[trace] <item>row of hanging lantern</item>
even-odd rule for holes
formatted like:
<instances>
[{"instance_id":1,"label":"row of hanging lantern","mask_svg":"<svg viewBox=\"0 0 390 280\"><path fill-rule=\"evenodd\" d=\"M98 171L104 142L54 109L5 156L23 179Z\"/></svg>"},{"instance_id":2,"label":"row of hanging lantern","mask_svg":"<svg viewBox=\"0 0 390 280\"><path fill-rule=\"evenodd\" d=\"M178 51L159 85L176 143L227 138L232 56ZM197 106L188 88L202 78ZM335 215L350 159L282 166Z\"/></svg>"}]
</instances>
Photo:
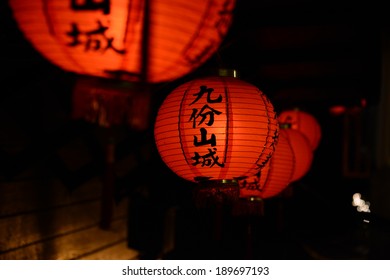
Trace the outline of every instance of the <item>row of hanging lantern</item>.
<instances>
[{"instance_id":1,"label":"row of hanging lantern","mask_svg":"<svg viewBox=\"0 0 390 280\"><path fill-rule=\"evenodd\" d=\"M322 131L317 121L311 114L297 109L283 111L279 116L275 113L274 106L263 92L256 87L235 77L213 76L196 79L181 85L170 93L159 108L155 124L155 141L162 159L171 170L184 179L198 183L198 191L206 192L206 196L223 197L232 200L240 198L252 202L257 202L278 195L292 182L300 180L310 169L314 151L318 146ZM231 187L234 182L236 187Z\"/></svg>"},{"instance_id":2,"label":"row of hanging lantern","mask_svg":"<svg viewBox=\"0 0 390 280\"><path fill-rule=\"evenodd\" d=\"M34 1L16 0L9 0L9 5L18 26L27 40L42 56L55 65L68 72L76 74L77 79L72 94L72 118L81 119L105 128L124 124L136 130L145 130L149 123L150 100L154 85L164 82L169 82L182 77L200 66L215 53L228 31L231 24L236 0L203 0L197 1L175 0L136 0L132 1L122 0L38 0ZM102 189L101 227L109 228L114 184L112 167L115 162L115 141L110 130L104 130L108 135L106 146L106 179Z\"/></svg>"},{"instance_id":3,"label":"row of hanging lantern","mask_svg":"<svg viewBox=\"0 0 390 280\"><path fill-rule=\"evenodd\" d=\"M282 111L278 116L278 121L280 129L279 137L279 141L274 154L267 166L252 178L246 178L240 181L240 197L241 202L237 205L241 206L240 212L252 215L263 215L263 204L264 200L277 196L283 193L287 188L291 188L291 184L300 180L307 174L311 167L315 150L318 146L321 135L321 128L317 120L310 113L294 108L296 109ZM316 144L310 145L311 141Z\"/></svg>"},{"instance_id":4,"label":"row of hanging lantern","mask_svg":"<svg viewBox=\"0 0 390 280\"><path fill-rule=\"evenodd\" d=\"M40 0L34 1L10 0L9 4L16 22L25 37L43 57L64 70L79 75L73 93L73 116L106 127L123 123L137 129L145 129L147 124L147 112L134 113L139 104L147 109L150 99L150 85L173 81L191 72L203 64L215 53L228 31L232 21L235 0L204 0L196 1L174 0L169 1L159 0L138 0L134 1L120 0L88 0L84 1L74 0Z\"/></svg>"},{"instance_id":5,"label":"row of hanging lantern","mask_svg":"<svg viewBox=\"0 0 390 280\"><path fill-rule=\"evenodd\" d=\"M173 81L195 70L216 52L232 23L235 0L207 0L192 2L181 0L168 1L156 0L127 1L123 0L81 1L72 0L38 1L10 0L9 4L20 29L28 40L47 59L64 70L76 73L80 76L73 93L73 116L97 123L102 126L125 123L137 128L145 128L149 105L148 85ZM276 114L273 105L265 94L256 87L235 77L221 75L196 79L181 85L168 95L159 109L154 128L156 145L161 157L168 167L180 177L199 184L199 189L212 196L268 198L279 194L289 183L301 179L309 169L321 136L319 125L311 115L301 111L293 110Z\"/></svg>"}]
</instances>

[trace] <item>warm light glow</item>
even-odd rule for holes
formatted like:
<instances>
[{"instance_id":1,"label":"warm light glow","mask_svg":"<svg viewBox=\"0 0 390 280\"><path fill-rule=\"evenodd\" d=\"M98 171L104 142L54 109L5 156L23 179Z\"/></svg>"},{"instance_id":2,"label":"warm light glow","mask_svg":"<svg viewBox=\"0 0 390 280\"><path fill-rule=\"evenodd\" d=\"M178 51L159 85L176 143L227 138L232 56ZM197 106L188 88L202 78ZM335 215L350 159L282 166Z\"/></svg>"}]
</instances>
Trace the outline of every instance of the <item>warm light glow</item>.
<instances>
[{"instance_id":1,"label":"warm light glow","mask_svg":"<svg viewBox=\"0 0 390 280\"><path fill-rule=\"evenodd\" d=\"M54 64L65 70L81 74L101 77L125 79L131 81L145 80L152 83L174 80L190 72L201 65L216 51L231 25L233 12L235 5L235 0L201 0L197 1L175 0L149 0L150 20L144 21L146 0L111 0L89 1L63 0L50 1L46 0L10 0L9 3L16 21L19 27L25 36L42 55ZM147 71L145 79L143 72L145 61ZM147 41L147 49L143 47Z\"/></svg>"},{"instance_id":2,"label":"warm light glow","mask_svg":"<svg viewBox=\"0 0 390 280\"><path fill-rule=\"evenodd\" d=\"M321 128L316 118L312 115L307 112L301 110L297 108L293 110L286 110L280 113L278 119L281 124L289 124L291 128L299 131L303 133L308 139L311 147L313 151L317 149L320 141L322 132L321 133Z\"/></svg>"},{"instance_id":3,"label":"warm light glow","mask_svg":"<svg viewBox=\"0 0 390 280\"><path fill-rule=\"evenodd\" d=\"M367 99L365 98L363 98L359 101L362 101L360 103L362 108L365 108L367 105Z\"/></svg>"},{"instance_id":4,"label":"warm light glow","mask_svg":"<svg viewBox=\"0 0 390 280\"><path fill-rule=\"evenodd\" d=\"M338 116L344 114L346 112L347 108L343 105L333 105L333 106L329 108L329 113L334 116Z\"/></svg>"},{"instance_id":5,"label":"warm light glow","mask_svg":"<svg viewBox=\"0 0 390 280\"><path fill-rule=\"evenodd\" d=\"M356 193L351 197L353 198L352 203L353 206L355 206L357 211L360 212L370 212L369 206L370 208L370 204L369 202L362 199L360 193Z\"/></svg>"},{"instance_id":6,"label":"warm light glow","mask_svg":"<svg viewBox=\"0 0 390 280\"><path fill-rule=\"evenodd\" d=\"M291 181L294 169L293 168L294 156L292 148L285 135L280 133L278 143L270 160L263 169L253 176L240 180L239 179L240 191L240 197L246 198L247 197L258 197L265 199L278 195L288 186Z\"/></svg>"},{"instance_id":7,"label":"warm light glow","mask_svg":"<svg viewBox=\"0 0 390 280\"><path fill-rule=\"evenodd\" d=\"M255 86L237 78L216 76L196 79L179 86L168 95L159 109L155 124L155 142L162 159L170 169L183 178L195 182L201 179L221 180L226 179L231 180L240 177L253 175L266 165L274 151L279 131L278 123L273 106L268 98Z\"/></svg>"}]
</instances>

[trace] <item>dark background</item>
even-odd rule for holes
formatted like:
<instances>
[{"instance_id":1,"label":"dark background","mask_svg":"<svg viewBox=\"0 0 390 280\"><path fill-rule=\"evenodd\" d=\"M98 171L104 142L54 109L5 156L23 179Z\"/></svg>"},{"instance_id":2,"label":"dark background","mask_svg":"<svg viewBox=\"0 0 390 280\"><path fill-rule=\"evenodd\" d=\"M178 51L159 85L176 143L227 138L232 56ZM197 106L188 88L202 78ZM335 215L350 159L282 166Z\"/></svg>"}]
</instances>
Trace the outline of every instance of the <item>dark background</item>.
<instances>
[{"instance_id":1,"label":"dark background","mask_svg":"<svg viewBox=\"0 0 390 280\"><path fill-rule=\"evenodd\" d=\"M256 258L389 258L388 223L381 213L359 214L351 204L353 194L359 192L369 200L375 171L376 112L380 102L381 84L381 33L388 26L381 5L345 1L248 1L242 0L237 3L233 25L217 53L197 70L178 80L156 86L155 93L152 97L150 124L148 129L139 131L126 127L114 128L112 133L121 139L117 148L117 158L133 153L140 163L135 170L116 180L116 199L129 195L134 202L129 210L129 246L145 251L145 258L153 258L160 254L164 227L163 213L169 209L176 209L176 249L163 257L170 258L241 258L250 255ZM265 202L265 216L251 219L231 217L228 211L222 214L224 233L216 246L209 234L215 229L215 220L208 215L216 209L199 211L194 208L192 197L192 184L181 180L161 162L153 142L153 121L159 106L167 94L178 85L219 66L239 70L242 79L256 85L270 98L277 112L297 107L310 113L318 119L322 129L322 139L315 153L311 169L303 179L293 184L293 196L276 197ZM23 172L27 166L38 159L42 161L50 160L53 170L73 187L92 174L104 171L101 135L107 133L104 129L71 118L72 104L71 94L78 75L65 72L44 59L24 38L13 19L6 1L2 1L0 8L0 62L2 66L0 104L2 143L7 143L6 139L18 142L23 149L12 149L3 144L0 148L0 177L6 180ZM362 114L363 144L371 170L368 177L347 177L342 170L343 116L332 116L328 111L332 105L362 108L362 100L367 101ZM73 174L52 157L53 151L80 133L85 135L85 141L96 156L94 163ZM250 236L247 230L251 227L254 237L252 243L253 253L245 249ZM363 219L371 220L368 225Z\"/></svg>"}]
</instances>

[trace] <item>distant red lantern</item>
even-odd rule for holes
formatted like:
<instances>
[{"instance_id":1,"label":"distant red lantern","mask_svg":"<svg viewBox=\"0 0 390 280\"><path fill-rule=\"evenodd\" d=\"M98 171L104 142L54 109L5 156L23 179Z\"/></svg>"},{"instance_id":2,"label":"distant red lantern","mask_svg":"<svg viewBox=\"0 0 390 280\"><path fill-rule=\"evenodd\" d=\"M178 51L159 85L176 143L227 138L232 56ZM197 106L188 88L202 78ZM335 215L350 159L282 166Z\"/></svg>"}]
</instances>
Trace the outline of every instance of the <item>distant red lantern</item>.
<instances>
[{"instance_id":1,"label":"distant red lantern","mask_svg":"<svg viewBox=\"0 0 390 280\"><path fill-rule=\"evenodd\" d=\"M304 134L297 130L287 128L283 128L283 125L281 125L280 134L284 136L288 141L292 149L294 156L293 166L294 166L293 170L293 174L291 180L293 182L300 180L309 170L311 166L313 159L314 154L309 142L307 138Z\"/></svg>"},{"instance_id":2,"label":"distant red lantern","mask_svg":"<svg viewBox=\"0 0 390 280\"><path fill-rule=\"evenodd\" d=\"M312 151L316 150L319 144L322 134L320 125L316 118L311 114L296 108L297 109L282 111L279 115L278 119L280 124L288 124L291 128L299 131L305 135L309 141Z\"/></svg>"},{"instance_id":3,"label":"distant red lantern","mask_svg":"<svg viewBox=\"0 0 390 280\"><path fill-rule=\"evenodd\" d=\"M343 105L334 105L330 107L329 108L329 113L333 116L339 116L345 113L346 113L347 109L347 107Z\"/></svg>"},{"instance_id":4,"label":"distant red lantern","mask_svg":"<svg viewBox=\"0 0 390 280\"><path fill-rule=\"evenodd\" d=\"M294 170L294 156L292 148L285 134L279 134L278 144L276 146L275 151L266 166L255 175L250 177L239 180L240 192L240 198L249 198L256 197L262 199L267 199L278 195L290 184Z\"/></svg>"},{"instance_id":5,"label":"distant red lantern","mask_svg":"<svg viewBox=\"0 0 390 280\"><path fill-rule=\"evenodd\" d=\"M185 83L173 90L166 98L159 109L155 124L154 132L156 145L162 159L169 168L179 176L187 180L194 182L225 180L234 180L240 177L253 175L266 165L274 151L279 129L275 111L272 104L265 94L253 85L237 78L216 76L196 79Z\"/></svg>"},{"instance_id":6,"label":"distant red lantern","mask_svg":"<svg viewBox=\"0 0 390 280\"><path fill-rule=\"evenodd\" d=\"M32 1L18 0L10 0L9 3L16 21L19 27L26 37L42 55L54 64L65 70L85 75L109 78L119 78L123 80L154 83L173 80L191 72L205 62L216 51L231 25L235 0L204 0L196 1L174 0L167 1L159 0L137 0L133 1L121 0L36 0Z\"/></svg>"}]
</instances>

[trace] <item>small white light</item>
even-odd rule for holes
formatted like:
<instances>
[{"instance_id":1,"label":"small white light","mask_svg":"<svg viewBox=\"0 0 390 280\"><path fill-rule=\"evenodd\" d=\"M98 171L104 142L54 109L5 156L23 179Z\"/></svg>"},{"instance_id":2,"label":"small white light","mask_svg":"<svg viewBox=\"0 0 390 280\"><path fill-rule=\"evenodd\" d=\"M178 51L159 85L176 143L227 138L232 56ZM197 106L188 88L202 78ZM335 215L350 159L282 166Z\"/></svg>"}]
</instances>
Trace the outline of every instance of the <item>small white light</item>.
<instances>
[{"instance_id":1,"label":"small white light","mask_svg":"<svg viewBox=\"0 0 390 280\"><path fill-rule=\"evenodd\" d=\"M367 201L367 203L365 200L361 199L361 195L360 193L356 193L351 197L353 198L352 203L353 206L358 207L355 209L359 212L365 212L369 213L370 211L369 206L370 208L370 202Z\"/></svg>"}]
</instances>

